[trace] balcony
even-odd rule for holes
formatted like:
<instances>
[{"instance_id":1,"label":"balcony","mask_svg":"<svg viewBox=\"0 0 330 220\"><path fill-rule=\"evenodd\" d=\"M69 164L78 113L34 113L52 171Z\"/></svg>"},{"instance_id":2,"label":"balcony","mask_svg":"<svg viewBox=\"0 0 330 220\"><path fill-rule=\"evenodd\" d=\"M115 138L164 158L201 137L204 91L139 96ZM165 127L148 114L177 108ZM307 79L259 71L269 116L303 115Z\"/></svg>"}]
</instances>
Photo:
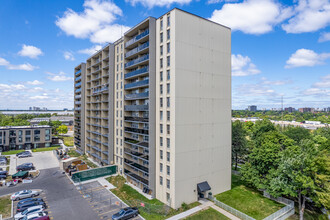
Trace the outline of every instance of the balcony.
<instances>
[{"instance_id":1,"label":"balcony","mask_svg":"<svg viewBox=\"0 0 330 220\"><path fill-rule=\"evenodd\" d=\"M102 145L109 146L108 143L105 142L101 144L104 144Z\"/></svg>"},{"instance_id":2,"label":"balcony","mask_svg":"<svg viewBox=\"0 0 330 220\"><path fill-rule=\"evenodd\" d=\"M108 151L102 151L103 154L108 155L109 154Z\"/></svg>"},{"instance_id":3,"label":"balcony","mask_svg":"<svg viewBox=\"0 0 330 220\"><path fill-rule=\"evenodd\" d=\"M109 160L103 159L102 162L108 164L108 165L111 164L107 161Z\"/></svg>"},{"instance_id":4,"label":"balcony","mask_svg":"<svg viewBox=\"0 0 330 220\"><path fill-rule=\"evenodd\" d=\"M81 95L75 95L76 100L77 99L81 98Z\"/></svg>"},{"instance_id":5,"label":"balcony","mask_svg":"<svg viewBox=\"0 0 330 220\"><path fill-rule=\"evenodd\" d=\"M149 134L148 130L136 128L128 127L126 127L124 128L125 132L126 132L138 134L144 135L148 135Z\"/></svg>"},{"instance_id":6,"label":"balcony","mask_svg":"<svg viewBox=\"0 0 330 220\"><path fill-rule=\"evenodd\" d=\"M147 30L136 36L125 43L125 48L133 44L146 36L149 35L149 29L147 29Z\"/></svg>"},{"instance_id":7,"label":"balcony","mask_svg":"<svg viewBox=\"0 0 330 220\"><path fill-rule=\"evenodd\" d=\"M134 100L141 99L145 99L149 97L149 92L144 92L142 93L134 93L125 95L125 100Z\"/></svg>"},{"instance_id":8,"label":"balcony","mask_svg":"<svg viewBox=\"0 0 330 220\"><path fill-rule=\"evenodd\" d=\"M131 50L126 53L125 54L125 58L127 58L142 51L143 51L149 47L149 41L147 41L147 42Z\"/></svg>"},{"instance_id":9,"label":"balcony","mask_svg":"<svg viewBox=\"0 0 330 220\"><path fill-rule=\"evenodd\" d=\"M140 88L141 87L145 87L149 85L149 79L145 79L147 80L138 81L131 83L127 84L124 86L125 90L132 89Z\"/></svg>"},{"instance_id":10,"label":"balcony","mask_svg":"<svg viewBox=\"0 0 330 220\"><path fill-rule=\"evenodd\" d=\"M149 72L149 66L145 66L147 67L143 67L143 68L132 71L124 75L126 76L123 78L128 79L129 79L133 77L135 77L146 74Z\"/></svg>"},{"instance_id":11,"label":"balcony","mask_svg":"<svg viewBox=\"0 0 330 220\"><path fill-rule=\"evenodd\" d=\"M100 93L104 91L108 91L109 88L108 85L106 86L102 86L101 88L93 89L93 94L95 94Z\"/></svg>"},{"instance_id":12,"label":"balcony","mask_svg":"<svg viewBox=\"0 0 330 220\"><path fill-rule=\"evenodd\" d=\"M75 87L77 87L81 86L82 83L80 82L78 83L77 84L76 82Z\"/></svg>"},{"instance_id":13,"label":"balcony","mask_svg":"<svg viewBox=\"0 0 330 220\"><path fill-rule=\"evenodd\" d=\"M101 141L97 139L90 139L93 141L97 143L100 143L101 145Z\"/></svg>"},{"instance_id":14,"label":"balcony","mask_svg":"<svg viewBox=\"0 0 330 220\"><path fill-rule=\"evenodd\" d=\"M126 169L124 169L124 171L125 175L129 176L129 177L138 182L139 182L148 187L148 180L146 180L143 178L137 175Z\"/></svg>"},{"instance_id":15,"label":"balcony","mask_svg":"<svg viewBox=\"0 0 330 220\"><path fill-rule=\"evenodd\" d=\"M76 72L75 73L76 76L80 74L81 72L81 70L79 70Z\"/></svg>"},{"instance_id":16,"label":"balcony","mask_svg":"<svg viewBox=\"0 0 330 220\"><path fill-rule=\"evenodd\" d=\"M124 161L124 163L143 172L148 173L149 169L148 168L143 166L139 164L129 160L125 158Z\"/></svg>"},{"instance_id":17,"label":"balcony","mask_svg":"<svg viewBox=\"0 0 330 220\"><path fill-rule=\"evenodd\" d=\"M141 147L145 148L149 148L147 147L149 146L147 142L141 142L137 140L129 138L126 138L125 136L124 141L126 143L132 145Z\"/></svg>"},{"instance_id":18,"label":"balcony","mask_svg":"<svg viewBox=\"0 0 330 220\"><path fill-rule=\"evenodd\" d=\"M125 105L124 108L125 111L148 111L149 109L149 105Z\"/></svg>"},{"instance_id":19,"label":"balcony","mask_svg":"<svg viewBox=\"0 0 330 220\"><path fill-rule=\"evenodd\" d=\"M81 80L81 76L80 76L75 79L76 82Z\"/></svg>"},{"instance_id":20,"label":"balcony","mask_svg":"<svg viewBox=\"0 0 330 220\"><path fill-rule=\"evenodd\" d=\"M95 146L92 146L90 147L97 151L101 152L101 149Z\"/></svg>"},{"instance_id":21,"label":"balcony","mask_svg":"<svg viewBox=\"0 0 330 220\"><path fill-rule=\"evenodd\" d=\"M92 155L92 156L100 160L101 160L101 157L94 153L90 155Z\"/></svg>"},{"instance_id":22,"label":"balcony","mask_svg":"<svg viewBox=\"0 0 330 220\"><path fill-rule=\"evenodd\" d=\"M81 88L77 89L76 88L75 93L81 92Z\"/></svg>"},{"instance_id":23,"label":"balcony","mask_svg":"<svg viewBox=\"0 0 330 220\"><path fill-rule=\"evenodd\" d=\"M81 107L78 107L73 109L76 111L80 111L81 109Z\"/></svg>"},{"instance_id":24,"label":"balcony","mask_svg":"<svg viewBox=\"0 0 330 220\"><path fill-rule=\"evenodd\" d=\"M81 103L81 101L75 101L74 103L78 105L82 104Z\"/></svg>"},{"instance_id":25,"label":"balcony","mask_svg":"<svg viewBox=\"0 0 330 220\"><path fill-rule=\"evenodd\" d=\"M147 55L144 55L140 57L126 63L125 64L125 68L130 68L147 60L149 60L149 54L145 54Z\"/></svg>"},{"instance_id":26,"label":"balcony","mask_svg":"<svg viewBox=\"0 0 330 220\"><path fill-rule=\"evenodd\" d=\"M130 121L135 122L146 122L146 124L149 120L149 118L139 117L125 116L124 119L126 121L132 122Z\"/></svg>"},{"instance_id":27,"label":"balcony","mask_svg":"<svg viewBox=\"0 0 330 220\"><path fill-rule=\"evenodd\" d=\"M141 153L134 151L133 151L129 149L125 148L124 150L124 154L125 153L133 157L138 157L140 159L144 161L148 161L149 157L149 156L142 153Z\"/></svg>"}]
</instances>

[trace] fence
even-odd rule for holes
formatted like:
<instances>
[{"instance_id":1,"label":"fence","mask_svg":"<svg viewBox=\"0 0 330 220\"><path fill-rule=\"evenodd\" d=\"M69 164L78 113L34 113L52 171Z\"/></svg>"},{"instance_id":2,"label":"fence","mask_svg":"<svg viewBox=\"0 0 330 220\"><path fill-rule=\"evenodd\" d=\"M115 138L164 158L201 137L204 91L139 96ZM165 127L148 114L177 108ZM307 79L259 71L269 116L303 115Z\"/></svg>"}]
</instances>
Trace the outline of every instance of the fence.
<instances>
[{"instance_id":1,"label":"fence","mask_svg":"<svg viewBox=\"0 0 330 220\"><path fill-rule=\"evenodd\" d=\"M274 213L263 219L266 220L271 220L276 219L278 220L285 219L294 214L294 202L291 200L281 197L275 198L270 195L266 192L264 190L264 195L265 197L278 202L286 205L286 206Z\"/></svg>"},{"instance_id":2,"label":"fence","mask_svg":"<svg viewBox=\"0 0 330 220\"><path fill-rule=\"evenodd\" d=\"M227 211L243 220L255 220L255 219L235 209L219 201L214 197L210 196L210 199L218 206Z\"/></svg>"},{"instance_id":3,"label":"fence","mask_svg":"<svg viewBox=\"0 0 330 220\"><path fill-rule=\"evenodd\" d=\"M99 177L111 175L116 173L117 171L117 166L115 165L111 165L113 166L108 166L104 167L91 169L82 171L79 171L72 174L72 179L75 183L79 181L84 181L97 178Z\"/></svg>"},{"instance_id":4,"label":"fence","mask_svg":"<svg viewBox=\"0 0 330 220\"><path fill-rule=\"evenodd\" d=\"M139 200L125 200L126 204L132 207L138 207L140 211L142 211L149 214L156 214L160 215L167 216L171 210L172 209L168 206L164 204L163 205L159 205L147 203L143 201Z\"/></svg>"}]
</instances>

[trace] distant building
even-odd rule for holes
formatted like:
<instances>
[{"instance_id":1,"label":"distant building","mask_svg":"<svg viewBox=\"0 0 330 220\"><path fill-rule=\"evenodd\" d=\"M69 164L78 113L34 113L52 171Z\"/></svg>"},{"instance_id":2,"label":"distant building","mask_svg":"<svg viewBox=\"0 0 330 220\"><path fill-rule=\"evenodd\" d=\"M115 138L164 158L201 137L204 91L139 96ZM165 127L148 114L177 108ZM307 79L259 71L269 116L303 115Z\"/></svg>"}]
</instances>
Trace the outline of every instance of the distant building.
<instances>
[{"instance_id":1,"label":"distant building","mask_svg":"<svg viewBox=\"0 0 330 220\"><path fill-rule=\"evenodd\" d=\"M32 111L33 109L33 107L29 107L29 110Z\"/></svg>"},{"instance_id":2,"label":"distant building","mask_svg":"<svg viewBox=\"0 0 330 220\"><path fill-rule=\"evenodd\" d=\"M63 111L68 111L68 108L64 108Z\"/></svg>"},{"instance_id":3,"label":"distant building","mask_svg":"<svg viewBox=\"0 0 330 220\"><path fill-rule=\"evenodd\" d=\"M28 121L32 124L30 125L38 125L39 123L44 121L49 122L50 120L53 121L59 121L64 125L69 126L73 126L74 117L72 116L53 116L49 118L34 118Z\"/></svg>"},{"instance_id":4,"label":"distant building","mask_svg":"<svg viewBox=\"0 0 330 220\"><path fill-rule=\"evenodd\" d=\"M330 107L326 107L328 108L324 108L324 112L330 112Z\"/></svg>"},{"instance_id":5,"label":"distant building","mask_svg":"<svg viewBox=\"0 0 330 220\"><path fill-rule=\"evenodd\" d=\"M296 110L296 109L292 107L288 107L283 110L290 113L297 111Z\"/></svg>"},{"instance_id":6,"label":"distant building","mask_svg":"<svg viewBox=\"0 0 330 220\"><path fill-rule=\"evenodd\" d=\"M299 112L305 113L308 112L312 112L313 113L314 112L314 108L306 107L304 108L299 108Z\"/></svg>"},{"instance_id":7,"label":"distant building","mask_svg":"<svg viewBox=\"0 0 330 220\"><path fill-rule=\"evenodd\" d=\"M12 126L0 127L0 151L18 150L23 149L29 149L47 147L51 146L52 139L51 126L45 125L47 126Z\"/></svg>"},{"instance_id":8,"label":"distant building","mask_svg":"<svg viewBox=\"0 0 330 220\"><path fill-rule=\"evenodd\" d=\"M253 105L249 106L248 107L248 111L256 112L257 110L257 106Z\"/></svg>"}]
</instances>

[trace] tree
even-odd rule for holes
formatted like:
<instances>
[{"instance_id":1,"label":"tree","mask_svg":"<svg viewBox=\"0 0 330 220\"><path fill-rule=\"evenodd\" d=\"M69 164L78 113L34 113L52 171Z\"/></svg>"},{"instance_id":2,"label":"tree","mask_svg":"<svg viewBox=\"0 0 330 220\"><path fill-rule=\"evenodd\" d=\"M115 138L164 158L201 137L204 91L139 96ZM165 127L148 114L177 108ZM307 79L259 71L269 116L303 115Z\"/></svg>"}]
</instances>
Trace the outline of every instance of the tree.
<instances>
[{"instance_id":1,"label":"tree","mask_svg":"<svg viewBox=\"0 0 330 220\"><path fill-rule=\"evenodd\" d=\"M50 121L50 125L52 126L52 133L56 135L58 134L57 129L60 125L61 126L62 123L61 122L57 120L58 121Z\"/></svg>"},{"instance_id":2,"label":"tree","mask_svg":"<svg viewBox=\"0 0 330 220\"><path fill-rule=\"evenodd\" d=\"M329 196L329 190L321 186L325 183L329 184L328 180L329 176L325 178L321 176L318 179L317 175L324 175L324 170L329 169L329 163L325 163L325 161L320 159L320 154L317 148L313 142L308 140L303 140L300 146L290 146L282 152L280 162L277 169L271 170L269 183L265 189L273 196L277 197L283 195L291 196L297 198L299 206L299 215L301 220L303 219L306 199L308 197L313 199L313 201L323 204L330 200L324 198ZM318 199L317 193L321 196L323 200Z\"/></svg>"},{"instance_id":3,"label":"tree","mask_svg":"<svg viewBox=\"0 0 330 220\"><path fill-rule=\"evenodd\" d=\"M238 121L233 122L232 125L232 161L235 162L235 170L237 170L237 167L239 159L245 156L247 152L247 141L246 137L247 133L244 127L243 123L237 120Z\"/></svg>"},{"instance_id":4,"label":"tree","mask_svg":"<svg viewBox=\"0 0 330 220\"><path fill-rule=\"evenodd\" d=\"M42 121L37 125L49 125L51 123L47 121Z\"/></svg>"},{"instance_id":5,"label":"tree","mask_svg":"<svg viewBox=\"0 0 330 220\"><path fill-rule=\"evenodd\" d=\"M297 127L289 126L284 132L285 135L292 139L296 141L297 145L301 140L305 139L309 139L311 138L311 134L310 131L302 127Z\"/></svg>"},{"instance_id":6,"label":"tree","mask_svg":"<svg viewBox=\"0 0 330 220\"><path fill-rule=\"evenodd\" d=\"M259 120L258 122L257 120L253 127L252 132L252 139L256 139L261 135L262 135L267 132L271 131L275 131L276 129L273 123L269 120Z\"/></svg>"},{"instance_id":7,"label":"tree","mask_svg":"<svg viewBox=\"0 0 330 220\"><path fill-rule=\"evenodd\" d=\"M66 134L68 131L68 127L66 125L62 125L60 126L56 129L59 134Z\"/></svg>"}]
</instances>

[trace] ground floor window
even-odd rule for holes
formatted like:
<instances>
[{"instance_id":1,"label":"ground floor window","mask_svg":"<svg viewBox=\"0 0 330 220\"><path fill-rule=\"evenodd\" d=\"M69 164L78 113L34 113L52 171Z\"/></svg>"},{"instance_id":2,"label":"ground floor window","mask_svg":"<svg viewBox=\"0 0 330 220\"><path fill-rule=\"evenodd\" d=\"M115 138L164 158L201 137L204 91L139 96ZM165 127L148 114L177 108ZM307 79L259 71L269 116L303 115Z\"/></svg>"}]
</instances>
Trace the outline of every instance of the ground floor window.
<instances>
[{"instance_id":1,"label":"ground floor window","mask_svg":"<svg viewBox=\"0 0 330 220\"><path fill-rule=\"evenodd\" d=\"M45 146L46 147L50 147L50 143L46 143Z\"/></svg>"}]
</instances>

